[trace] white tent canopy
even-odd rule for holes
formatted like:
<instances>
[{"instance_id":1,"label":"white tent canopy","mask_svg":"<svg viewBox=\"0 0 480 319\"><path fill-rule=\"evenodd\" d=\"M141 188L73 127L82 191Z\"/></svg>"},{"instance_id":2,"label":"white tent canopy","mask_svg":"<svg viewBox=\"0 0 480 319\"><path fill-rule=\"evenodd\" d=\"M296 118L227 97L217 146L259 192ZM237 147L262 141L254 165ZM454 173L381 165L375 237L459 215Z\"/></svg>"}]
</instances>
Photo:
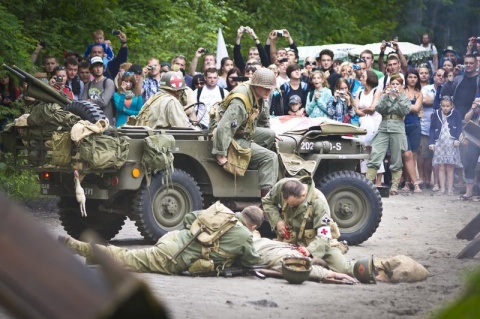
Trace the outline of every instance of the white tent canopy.
<instances>
[{"instance_id":1,"label":"white tent canopy","mask_svg":"<svg viewBox=\"0 0 480 319\"><path fill-rule=\"evenodd\" d=\"M324 49L330 49L334 54L334 59L338 59L347 60L348 56L348 52L353 49L361 46L362 45L354 44L343 43L341 44L330 44L315 46L308 46L298 47L300 61L304 61L306 57L310 56L314 58Z\"/></svg>"},{"instance_id":2,"label":"white tent canopy","mask_svg":"<svg viewBox=\"0 0 480 319\"><path fill-rule=\"evenodd\" d=\"M429 48L425 48L421 46L407 42L398 42L399 47L401 51L407 60L414 61L420 61L425 59L431 56L431 52ZM347 53L352 57L359 57L362 52L367 49L372 51L375 57L375 60L377 60L380 50L381 43L377 42L357 47L351 50ZM385 55L388 55L389 53L394 51L394 49L388 46L385 51Z\"/></svg>"}]
</instances>

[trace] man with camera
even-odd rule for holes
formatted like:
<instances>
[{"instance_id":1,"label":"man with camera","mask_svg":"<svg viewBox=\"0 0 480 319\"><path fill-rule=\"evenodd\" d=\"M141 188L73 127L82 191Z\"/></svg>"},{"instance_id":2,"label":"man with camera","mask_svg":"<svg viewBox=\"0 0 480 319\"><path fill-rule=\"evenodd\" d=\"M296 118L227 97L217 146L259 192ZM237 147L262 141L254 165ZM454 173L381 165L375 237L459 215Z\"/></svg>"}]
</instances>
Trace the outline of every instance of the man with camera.
<instances>
[{"instance_id":1,"label":"man with camera","mask_svg":"<svg viewBox=\"0 0 480 319\"><path fill-rule=\"evenodd\" d=\"M287 57L287 49L279 48L278 51L276 45L277 43L277 39L282 38L286 38L289 44L289 48L293 50L298 57L298 49L291 35L287 29L281 29L279 30L272 30L270 33L268 38L266 42L265 49L270 58L271 63L276 64L278 60L282 58Z\"/></svg>"},{"instance_id":2,"label":"man with camera","mask_svg":"<svg viewBox=\"0 0 480 319\"><path fill-rule=\"evenodd\" d=\"M158 92L160 79L161 79L161 72L159 60L153 57L148 60L147 65L143 69L143 74L147 74L147 77L143 80L142 89L142 93L144 101L146 101L153 95Z\"/></svg>"},{"instance_id":3,"label":"man with camera","mask_svg":"<svg viewBox=\"0 0 480 319\"><path fill-rule=\"evenodd\" d=\"M463 75L455 76L453 83L453 89L454 91L453 100L455 108L459 110L463 119L468 111L469 111L477 93L479 92L480 82L480 78L478 77L476 57L471 54L467 54L464 58L465 71ZM443 90L442 95L443 97Z\"/></svg>"},{"instance_id":4,"label":"man with camera","mask_svg":"<svg viewBox=\"0 0 480 319\"><path fill-rule=\"evenodd\" d=\"M244 60L241 54L241 47L240 42L243 35L246 34L250 35L255 42L256 47L250 47L248 56L248 60L254 59L257 61L261 62L264 67L268 67L269 63L269 59L266 52L259 39L252 28L248 27L240 26L237 31L237 35L234 48L234 61L236 66L241 70L245 70L245 65Z\"/></svg>"},{"instance_id":5,"label":"man with camera","mask_svg":"<svg viewBox=\"0 0 480 319\"><path fill-rule=\"evenodd\" d=\"M406 73L408 70L408 63L401 50L397 41L392 41L388 42L384 40L383 40L380 46L380 52L378 60L378 64L380 72L385 72L384 57L386 48L388 47L392 48L395 52L390 52L387 56L387 60L391 55L395 55L397 58L399 62L401 68L397 71L400 72Z\"/></svg>"},{"instance_id":6,"label":"man with camera","mask_svg":"<svg viewBox=\"0 0 480 319\"><path fill-rule=\"evenodd\" d=\"M194 57L191 62L189 69L189 73L192 77L193 76L197 73L196 70L199 58L204 55L204 59L202 73L206 71L208 68L212 67L216 67L216 57L213 53L209 53L209 50L205 48L199 47L195 53Z\"/></svg>"}]
</instances>

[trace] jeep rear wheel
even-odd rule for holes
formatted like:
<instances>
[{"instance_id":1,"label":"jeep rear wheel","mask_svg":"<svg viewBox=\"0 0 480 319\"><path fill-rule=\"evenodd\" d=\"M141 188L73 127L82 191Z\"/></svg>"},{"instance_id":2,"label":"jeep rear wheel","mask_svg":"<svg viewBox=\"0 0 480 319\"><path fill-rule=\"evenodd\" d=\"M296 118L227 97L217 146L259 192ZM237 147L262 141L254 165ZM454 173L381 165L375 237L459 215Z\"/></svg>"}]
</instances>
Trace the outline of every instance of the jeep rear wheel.
<instances>
[{"instance_id":1,"label":"jeep rear wheel","mask_svg":"<svg viewBox=\"0 0 480 319\"><path fill-rule=\"evenodd\" d=\"M97 105L91 102L85 101L74 101L66 106L65 110L70 112L80 117L82 120L86 120L92 123L96 123L99 119L106 119L103 110Z\"/></svg>"},{"instance_id":2,"label":"jeep rear wheel","mask_svg":"<svg viewBox=\"0 0 480 319\"><path fill-rule=\"evenodd\" d=\"M378 227L382 217L383 207L380 194L371 181L369 181L361 174L351 171L339 171L331 174L322 179L318 184L317 187L326 197L330 207L332 219L338 224L341 234L340 240L346 240L349 245L357 245L365 241L372 236Z\"/></svg>"},{"instance_id":3,"label":"jeep rear wheel","mask_svg":"<svg viewBox=\"0 0 480 319\"><path fill-rule=\"evenodd\" d=\"M86 200L86 207L87 217L82 217L80 211L79 205L74 197L61 197L58 206L58 210L59 218L63 227L68 234L74 238L79 239L80 235L87 229L91 229L98 233L104 240L109 240L115 237L122 228L127 217L124 215L108 213L99 211L98 207L101 203L97 200Z\"/></svg>"},{"instance_id":4,"label":"jeep rear wheel","mask_svg":"<svg viewBox=\"0 0 480 319\"><path fill-rule=\"evenodd\" d=\"M132 219L134 220L138 230L144 238L153 243L168 232L184 228L183 223L184 216L191 211L203 209L203 199L202 194L198 185L190 175L181 170L175 169L171 176L167 176L164 171L152 176L151 182L148 188L145 181L142 182L142 186L135 192L132 208Z\"/></svg>"}]
</instances>

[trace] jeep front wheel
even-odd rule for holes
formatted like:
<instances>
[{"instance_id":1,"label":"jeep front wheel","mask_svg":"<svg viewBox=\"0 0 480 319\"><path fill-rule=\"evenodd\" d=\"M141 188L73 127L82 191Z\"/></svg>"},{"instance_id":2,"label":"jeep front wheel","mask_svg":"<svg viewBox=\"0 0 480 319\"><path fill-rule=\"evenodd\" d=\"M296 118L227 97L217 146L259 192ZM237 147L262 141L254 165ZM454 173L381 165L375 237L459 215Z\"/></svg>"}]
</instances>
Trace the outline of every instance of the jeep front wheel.
<instances>
[{"instance_id":1,"label":"jeep front wheel","mask_svg":"<svg viewBox=\"0 0 480 319\"><path fill-rule=\"evenodd\" d=\"M372 236L378 227L382 217L383 207L380 194L371 181L369 181L361 174L351 171L339 171L326 176L318 183L317 187L326 197L330 207L332 219L338 224L341 234L340 240L346 240L349 245L357 245L365 241Z\"/></svg>"},{"instance_id":2,"label":"jeep front wheel","mask_svg":"<svg viewBox=\"0 0 480 319\"><path fill-rule=\"evenodd\" d=\"M183 223L184 216L189 212L202 209L203 205L203 199L202 194L198 185L189 174L181 170L175 169L173 173L169 176L163 172L153 175L149 188L144 180L141 187L135 193L132 208L132 213L131 218L134 220L138 230L144 238L153 243L168 232L171 231L184 228Z\"/></svg>"}]
</instances>

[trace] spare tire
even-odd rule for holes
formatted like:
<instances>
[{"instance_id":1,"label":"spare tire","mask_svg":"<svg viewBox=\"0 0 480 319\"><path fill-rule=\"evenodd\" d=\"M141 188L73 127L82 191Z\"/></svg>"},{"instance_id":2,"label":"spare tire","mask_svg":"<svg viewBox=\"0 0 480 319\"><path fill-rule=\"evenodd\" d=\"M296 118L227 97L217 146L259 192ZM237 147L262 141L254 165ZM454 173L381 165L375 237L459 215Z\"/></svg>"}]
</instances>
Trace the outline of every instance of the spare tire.
<instances>
[{"instance_id":1,"label":"spare tire","mask_svg":"<svg viewBox=\"0 0 480 319\"><path fill-rule=\"evenodd\" d=\"M70 112L82 118L82 120L86 120L92 123L96 123L99 119L106 119L103 110L97 105L91 102L87 101L74 101L66 106L65 110Z\"/></svg>"}]
</instances>

